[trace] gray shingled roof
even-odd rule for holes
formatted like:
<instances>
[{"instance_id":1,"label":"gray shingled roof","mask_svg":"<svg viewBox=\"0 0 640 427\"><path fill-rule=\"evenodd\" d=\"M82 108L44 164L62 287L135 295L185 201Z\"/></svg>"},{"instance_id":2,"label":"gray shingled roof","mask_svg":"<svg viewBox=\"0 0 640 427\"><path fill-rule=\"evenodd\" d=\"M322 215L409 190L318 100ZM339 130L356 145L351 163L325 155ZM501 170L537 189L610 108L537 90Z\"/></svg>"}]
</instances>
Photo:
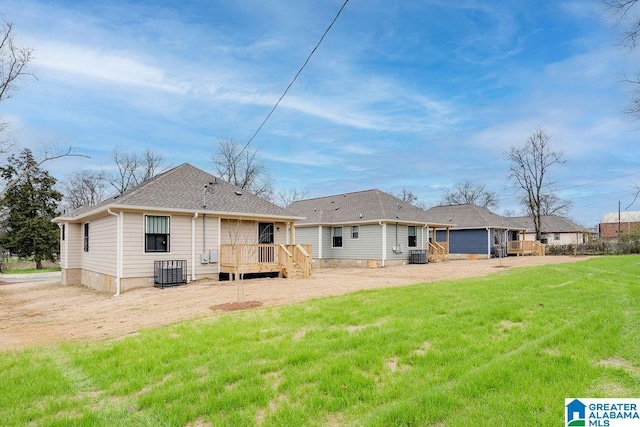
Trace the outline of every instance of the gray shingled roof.
<instances>
[{"instance_id":1,"label":"gray shingled roof","mask_svg":"<svg viewBox=\"0 0 640 427\"><path fill-rule=\"evenodd\" d=\"M437 225L429 217L425 211L401 200L396 197L376 189L335 195L293 202L286 209L306 219L296 222L296 225L314 224L335 224L373 222L381 221L386 222L398 222L429 224Z\"/></svg>"},{"instance_id":2,"label":"gray shingled roof","mask_svg":"<svg viewBox=\"0 0 640 427\"><path fill-rule=\"evenodd\" d=\"M276 205L226 182L189 164L185 163L156 176L119 196L109 198L96 206L88 207L82 207L58 218L58 220L73 220L92 215L111 208L152 208L170 211L180 211L252 216L259 216L271 218L300 219L295 215ZM205 196L205 184L209 187ZM206 208L202 207L206 197Z\"/></svg>"},{"instance_id":3,"label":"gray shingled roof","mask_svg":"<svg viewBox=\"0 0 640 427\"><path fill-rule=\"evenodd\" d=\"M601 223L618 223L618 221L623 222L640 222L640 212L634 211L636 212L613 212L606 214L600 222Z\"/></svg>"},{"instance_id":4,"label":"gray shingled roof","mask_svg":"<svg viewBox=\"0 0 640 427\"><path fill-rule=\"evenodd\" d=\"M460 205L447 205L434 207L426 211L430 218L442 223L450 223L456 225L451 229L493 228L504 229L521 230L525 228L509 219L494 213L483 207L473 204L462 204Z\"/></svg>"},{"instance_id":5,"label":"gray shingled roof","mask_svg":"<svg viewBox=\"0 0 640 427\"><path fill-rule=\"evenodd\" d=\"M544 233L569 232L578 232L582 233L591 232L588 228L581 226L566 218L556 215L545 215L541 217L541 232ZM530 232L534 232L533 218L526 216L521 217L516 217L510 218L520 224Z\"/></svg>"}]
</instances>

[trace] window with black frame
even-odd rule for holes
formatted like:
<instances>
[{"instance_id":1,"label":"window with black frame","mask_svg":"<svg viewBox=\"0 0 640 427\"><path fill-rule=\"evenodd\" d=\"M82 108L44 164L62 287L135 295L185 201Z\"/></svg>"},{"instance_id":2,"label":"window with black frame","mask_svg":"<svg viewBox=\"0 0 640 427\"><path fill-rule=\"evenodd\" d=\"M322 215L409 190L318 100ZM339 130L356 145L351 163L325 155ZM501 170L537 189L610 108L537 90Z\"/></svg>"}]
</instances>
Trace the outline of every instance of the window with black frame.
<instances>
[{"instance_id":1,"label":"window with black frame","mask_svg":"<svg viewBox=\"0 0 640 427\"><path fill-rule=\"evenodd\" d=\"M170 216L155 216L147 215L145 218L145 252L169 252L170 248Z\"/></svg>"},{"instance_id":2,"label":"window with black frame","mask_svg":"<svg viewBox=\"0 0 640 427\"><path fill-rule=\"evenodd\" d=\"M332 246L335 247L342 247L342 227L334 227L333 229L333 233Z\"/></svg>"},{"instance_id":3,"label":"window with black frame","mask_svg":"<svg viewBox=\"0 0 640 427\"><path fill-rule=\"evenodd\" d=\"M408 247L416 247L417 245L417 233L416 226L408 226Z\"/></svg>"},{"instance_id":4,"label":"window with black frame","mask_svg":"<svg viewBox=\"0 0 640 427\"><path fill-rule=\"evenodd\" d=\"M84 252L89 252L89 223L85 223L84 226L84 237L83 235L84 243Z\"/></svg>"}]
</instances>

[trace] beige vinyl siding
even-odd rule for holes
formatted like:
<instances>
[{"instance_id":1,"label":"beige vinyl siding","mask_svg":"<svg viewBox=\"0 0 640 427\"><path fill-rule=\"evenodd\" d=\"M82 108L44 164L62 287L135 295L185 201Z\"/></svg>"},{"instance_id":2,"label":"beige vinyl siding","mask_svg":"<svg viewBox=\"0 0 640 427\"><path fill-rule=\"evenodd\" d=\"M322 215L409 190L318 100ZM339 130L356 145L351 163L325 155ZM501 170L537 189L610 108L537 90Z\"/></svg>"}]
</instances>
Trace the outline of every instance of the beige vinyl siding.
<instances>
[{"instance_id":1,"label":"beige vinyl siding","mask_svg":"<svg viewBox=\"0 0 640 427\"><path fill-rule=\"evenodd\" d=\"M296 243L301 244L312 244L312 258L319 258L318 230L318 226L314 226L312 227L296 227L295 231L296 237Z\"/></svg>"},{"instance_id":2,"label":"beige vinyl siding","mask_svg":"<svg viewBox=\"0 0 640 427\"><path fill-rule=\"evenodd\" d=\"M223 219L221 222L221 229L220 238L222 244L257 244L258 238L257 224L255 221L235 220L231 220Z\"/></svg>"},{"instance_id":3,"label":"beige vinyl siding","mask_svg":"<svg viewBox=\"0 0 640 427\"><path fill-rule=\"evenodd\" d=\"M65 240L61 242L61 253L64 257L61 261L62 268L79 268L81 264L81 254L83 250L83 238L82 234L83 230L83 225L74 223L66 223Z\"/></svg>"},{"instance_id":4,"label":"beige vinyl siding","mask_svg":"<svg viewBox=\"0 0 640 427\"><path fill-rule=\"evenodd\" d=\"M195 220L195 255L196 277L207 276L219 273L219 263L201 263L201 258L204 250L208 255L212 251L219 251L219 218L211 215L199 215ZM189 254L188 263L189 269L187 269L191 275L191 257ZM191 237L191 227L189 224L189 240ZM189 222L194 217L189 216ZM218 253L218 260L220 259ZM205 243L203 246L203 240Z\"/></svg>"},{"instance_id":5,"label":"beige vinyl siding","mask_svg":"<svg viewBox=\"0 0 640 427\"><path fill-rule=\"evenodd\" d=\"M169 260L186 260L189 273L191 269L191 216L175 215L153 212L154 217L165 215L170 217L170 233L169 252L145 252L145 213L124 213L123 224L123 250L124 260L123 277L153 277L154 273L153 267L154 261Z\"/></svg>"},{"instance_id":6,"label":"beige vinyl siding","mask_svg":"<svg viewBox=\"0 0 640 427\"><path fill-rule=\"evenodd\" d=\"M274 223L275 228L274 231L274 243L277 244L287 244L287 225L284 223L283 223L278 222Z\"/></svg>"},{"instance_id":7,"label":"beige vinyl siding","mask_svg":"<svg viewBox=\"0 0 640 427\"><path fill-rule=\"evenodd\" d=\"M82 269L113 276L117 275L117 263L116 258L117 244L116 246L117 225L116 216L109 215L104 217L89 221L89 251L84 253L84 223L80 225L79 238L73 240L79 243L78 244Z\"/></svg>"}]
</instances>

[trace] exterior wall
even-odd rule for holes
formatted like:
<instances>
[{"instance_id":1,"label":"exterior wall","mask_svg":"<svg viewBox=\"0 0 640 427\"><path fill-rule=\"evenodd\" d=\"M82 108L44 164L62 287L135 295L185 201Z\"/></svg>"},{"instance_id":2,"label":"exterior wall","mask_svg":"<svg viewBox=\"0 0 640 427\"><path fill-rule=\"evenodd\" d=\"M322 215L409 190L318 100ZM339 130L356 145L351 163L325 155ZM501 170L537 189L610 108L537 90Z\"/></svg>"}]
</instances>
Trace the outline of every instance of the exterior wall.
<instances>
[{"instance_id":1,"label":"exterior wall","mask_svg":"<svg viewBox=\"0 0 640 427\"><path fill-rule=\"evenodd\" d=\"M80 253L80 262L79 266L84 270L116 277L117 271L117 259L116 255L117 249L116 241L117 237L117 226L116 217L112 215L108 215L97 219L89 221L89 251L84 252L84 224L80 224L80 235L73 241L69 241L74 245L78 245Z\"/></svg>"},{"instance_id":2,"label":"exterior wall","mask_svg":"<svg viewBox=\"0 0 640 427\"><path fill-rule=\"evenodd\" d=\"M319 227L317 225L312 227L296 227L295 231L296 239L296 243L303 244L312 244L312 259L316 259L320 258L319 247L318 231Z\"/></svg>"},{"instance_id":3,"label":"exterior wall","mask_svg":"<svg viewBox=\"0 0 640 427\"><path fill-rule=\"evenodd\" d=\"M586 243L586 239L583 233L571 233L561 232L557 241L555 238L555 233L548 233L543 233L543 239L545 234L547 235L547 240L545 244L550 246L557 245L579 244ZM529 232L525 234L525 241L535 241L535 233L529 233Z\"/></svg>"},{"instance_id":4,"label":"exterior wall","mask_svg":"<svg viewBox=\"0 0 640 427\"><path fill-rule=\"evenodd\" d=\"M636 222L623 222L619 223L599 223L599 233L601 238L617 238L619 234L630 232L640 232L640 223ZM620 230L620 233L617 231Z\"/></svg>"},{"instance_id":5,"label":"exterior wall","mask_svg":"<svg viewBox=\"0 0 640 427\"><path fill-rule=\"evenodd\" d=\"M332 227L328 226L322 227L322 254L320 254L319 236L319 226L303 227L296 227L296 243L313 244L313 266L318 268L327 267L382 267L383 233L383 227L378 224L369 224L359 225L359 235L357 239L352 239L351 228L352 224L343 226L342 238L343 242L342 247L334 248L332 244ZM400 265L408 263L410 258L410 250L421 249L427 249L428 232L420 226L416 226L416 247L408 247L408 225L398 224L397 229L397 243L402 249L401 253L392 249L396 246L396 224L386 224L386 248L384 265Z\"/></svg>"},{"instance_id":6,"label":"exterior wall","mask_svg":"<svg viewBox=\"0 0 640 427\"><path fill-rule=\"evenodd\" d=\"M135 213L125 212L123 219L123 265L122 278L138 278L143 277L147 278L147 286L153 286L154 268L154 261L175 260L187 260L187 275L191 274L192 257L191 230L192 216L167 214L155 211L153 215L159 216L166 215L170 217L169 252L145 252L145 213ZM196 252L199 260L199 253L197 245Z\"/></svg>"},{"instance_id":7,"label":"exterior wall","mask_svg":"<svg viewBox=\"0 0 640 427\"><path fill-rule=\"evenodd\" d=\"M211 215L204 216L200 215L193 221L193 215L186 216L190 224L181 224L181 233L186 233L188 228L188 235L182 236L188 240L189 246L188 251L182 259L187 259L188 269L188 276L192 276L192 264L195 265L195 279L210 278L217 280L219 271L219 262L220 256L219 252L220 234L220 222L219 218ZM191 246L191 224L195 222L195 260L192 259ZM218 261L212 260L208 263L202 263L202 258L203 254L217 256Z\"/></svg>"},{"instance_id":8,"label":"exterior wall","mask_svg":"<svg viewBox=\"0 0 640 427\"><path fill-rule=\"evenodd\" d=\"M486 229L470 229L468 230L450 230L450 234L449 251L450 255L463 254L473 254L487 256L488 248L488 233ZM446 240L446 231L442 230L437 230L437 241Z\"/></svg>"},{"instance_id":9,"label":"exterior wall","mask_svg":"<svg viewBox=\"0 0 640 427\"><path fill-rule=\"evenodd\" d=\"M80 267L80 260L83 249L82 230L82 224L65 223L60 225L61 229L60 252L60 262L61 268L76 268ZM62 238L62 225L65 225L65 236L64 241Z\"/></svg>"},{"instance_id":10,"label":"exterior wall","mask_svg":"<svg viewBox=\"0 0 640 427\"><path fill-rule=\"evenodd\" d=\"M63 285L78 285L82 284L81 275L81 268L61 268L61 281Z\"/></svg>"},{"instance_id":11,"label":"exterior wall","mask_svg":"<svg viewBox=\"0 0 640 427\"><path fill-rule=\"evenodd\" d=\"M82 269L81 272L81 283L86 286L102 292L115 293L117 290L116 278L113 276L88 270Z\"/></svg>"}]
</instances>

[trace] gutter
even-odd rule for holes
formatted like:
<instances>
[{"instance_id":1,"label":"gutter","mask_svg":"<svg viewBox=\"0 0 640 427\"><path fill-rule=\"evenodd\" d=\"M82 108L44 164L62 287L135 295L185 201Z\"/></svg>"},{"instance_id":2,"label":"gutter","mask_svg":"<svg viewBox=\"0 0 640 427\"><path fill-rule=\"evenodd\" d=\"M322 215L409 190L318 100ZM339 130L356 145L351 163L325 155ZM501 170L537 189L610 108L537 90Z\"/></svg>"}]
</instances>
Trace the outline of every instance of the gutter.
<instances>
[{"instance_id":1,"label":"gutter","mask_svg":"<svg viewBox=\"0 0 640 427\"><path fill-rule=\"evenodd\" d=\"M115 213L111 211L111 207L106 210L111 215L116 216L117 226L117 248L116 255L117 261L116 284L116 292L114 296L119 296L121 293L121 281L123 266L123 232L122 228L123 220L123 212Z\"/></svg>"}]
</instances>

